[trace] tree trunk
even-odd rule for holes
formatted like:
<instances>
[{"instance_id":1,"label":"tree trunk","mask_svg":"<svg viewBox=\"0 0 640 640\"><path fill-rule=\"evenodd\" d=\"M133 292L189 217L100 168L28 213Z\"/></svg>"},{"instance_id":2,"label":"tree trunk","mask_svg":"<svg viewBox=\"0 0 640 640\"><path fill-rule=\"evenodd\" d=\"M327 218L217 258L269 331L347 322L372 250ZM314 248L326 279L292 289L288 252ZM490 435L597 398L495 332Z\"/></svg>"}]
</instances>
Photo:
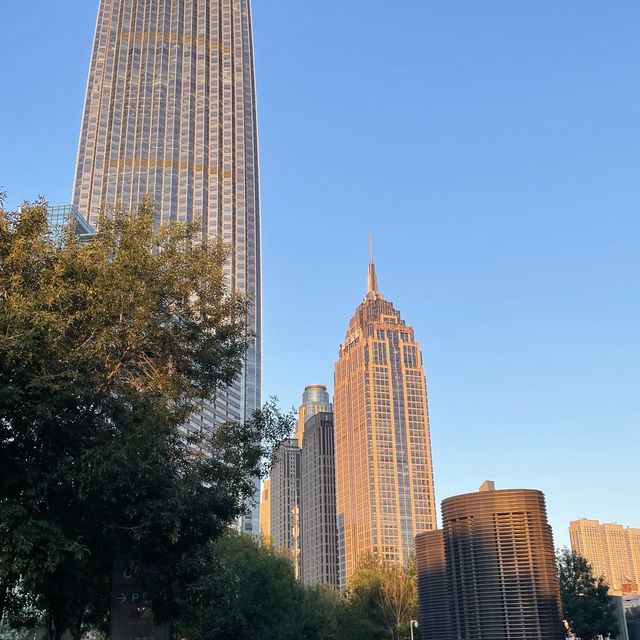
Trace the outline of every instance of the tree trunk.
<instances>
[{"instance_id":1,"label":"tree trunk","mask_svg":"<svg viewBox=\"0 0 640 640\"><path fill-rule=\"evenodd\" d=\"M4 580L0 582L0 621L2 621L4 614L4 610L6 605L7 597L9 586L8 582Z\"/></svg>"},{"instance_id":2,"label":"tree trunk","mask_svg":"<svg viewBox=\"0 0 640 640\"><path fill-rule=\"evenodd\" d=\"M61 640L62 636L64 632L64 628L62 628L62 625L55 624L54 627L54 636L53 640Z\"/></svg>"},{"instance_id":3,"label":"tree trunk","mask_svg":"<svg viewBox=\"0 0 640 640\"><path fill-rule=\"evenodd\" d=\"M55 635L54 627L53 616L51 612L47 612L46 622L47 634L48 640L54 640L54 633Z\"/></svg>"},{"instance_id":4,"label":"tree trunk","mask_svg":"<svg viewBox=\"0 0 640 640\"><path fill-rule=\"evenodd\" d=\"M57 623L60 622L56 620L52 612L47 612L47 630L48 640L61 640L62 636L64 632L64 625Z\"/></svg>"},{"instance_id":5,"label":"tree trunk","mask_svg":"<svg viewBox=\"0 0 640 640\"><path fill-rule=\"evenodd\" d=\"M82 636L82 629L84 617L84 608L83 613L79 614L71 629L72 640L81 640Z\"/></svg>"}]
</instances>

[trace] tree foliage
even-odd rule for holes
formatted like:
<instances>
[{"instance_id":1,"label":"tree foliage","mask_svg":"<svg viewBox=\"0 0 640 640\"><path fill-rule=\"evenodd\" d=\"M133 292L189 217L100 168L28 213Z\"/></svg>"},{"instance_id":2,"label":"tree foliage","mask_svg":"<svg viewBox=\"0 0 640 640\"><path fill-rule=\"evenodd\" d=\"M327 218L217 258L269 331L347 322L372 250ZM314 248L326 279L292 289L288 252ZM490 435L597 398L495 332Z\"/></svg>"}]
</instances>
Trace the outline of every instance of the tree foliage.
<instances>
[{"instance_id":1,"label":"tree foliage","mask_svg":"<svg viewBox=\"0 0 640 640\"><path fill-rule=\"evenodd\" d=\"M271 548L245 536L229 533L214 546L217 563L216 576L223 576L221 581L226 587L221 594L218 588L218 597L204 599L201 610L189 613L187 617L196 621L195 627L183 629L189 632L189 637L201 640L214 640L233 637L238 639L263 638L267 640L279 638L287 639L302 637L296 632L301 623L300 616L303 600L303 590L295 580L292 565L287 557L276 552Z\"/></svg>"},{"instance_id":2,"label":"tree foliage","mask_svg":"<svg viewBox=\"0 0 640 640\"><path fill-rule=\"evenodd\" d=\"M616 637L619 632L614 605L609 598L608 593L609 588L602 577L595 577L591 565L584 557L574 554L569 550L565 548L558 553L558 564L561 598L565 619L574 635L582 640L596 640L599 636L608 637Z\"/></svg>"},{"instance_id":3,"label":"tree foliage","mask_svg":"<svg viewBox=\"0 0 640 640\"><path fill-rule=\"evenodd\" d=\"M224 272L228 251L221 243L200 243L196 224L154 228L154 208L147 202L133 213L115 210L101 218L96 236L85 242L67 234L60 247L51 242L44 200L12 212L0 210L0 614L19 627L30 612L43 612L49 636L57 640L68 629L76 639L87 626L104 624L108 608L113 558L126 554L133 559L159 621L178 619L183 605L199 595L203 554L241 512L254 487L250 478L261 475L273 445L291 430L291 416L282 415L272 401L245 424L230 422L211 434L182 428L191 413L235 379L241 369L251 337L247 331L246 314L250 301L226 290Z\"/></svg>"},{"instance_id":4,"label":"tree foliage","mask_svg":"<svg viewBox=\"0 0 640 640\"><path fill-rule=\"evenodd\" d=\"M375 557L370 556L363 558L359 566L352 576L348 585L347 595L350 606L348 614L351 637L358 638L392 638L397 639L410 637L410 621L417 618L417 580L414 560L410 561L407 567Z\"/></svg>"},{"instance_id":5,"label":"tree foliage","mask_svg":"<svg viewBox=\"0 0 640 640\"><path fill-rule=\"evenodd\" d=\"M365 559L350 581L349 589L342 596L336 589L324 585L308 588L296 581L290 556L254 538L229 532L211 546L202 561L208 569L202 572L203 579L199 586L200 597L191 601L197 605L185 608L177 629L179 636L195 640L225 640L232 637L238 640L253 640L257 638L268 640L386 640L391 638L409 638L409 620L416 617L416 602L413 570L369 558ZM398 589L397 581L406 586Z\"/></svg>"}]
</instances>

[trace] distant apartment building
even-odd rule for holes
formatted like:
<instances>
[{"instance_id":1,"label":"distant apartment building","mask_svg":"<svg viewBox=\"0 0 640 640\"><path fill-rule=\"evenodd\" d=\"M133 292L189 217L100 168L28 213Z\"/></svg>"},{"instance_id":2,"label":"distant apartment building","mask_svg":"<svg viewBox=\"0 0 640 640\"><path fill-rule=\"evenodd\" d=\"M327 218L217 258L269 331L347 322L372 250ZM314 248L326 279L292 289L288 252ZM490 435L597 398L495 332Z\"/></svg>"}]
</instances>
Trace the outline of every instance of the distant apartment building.
<instances>
[{"instance_id":1,"label":"distant apartment building","mask_svg":"<svg viewBox=\"0 0 640 640\"><path fill-rule=\"evenodd\" d=\"M340 573L343 584L353 573L364 556L372 554L391 562L406 563L414 552L414 537L419 532L435 529L436 521L426 385L421 350L412 328L403 321L399 311L379 292L374 262L370 259L367 293L350 322L335 365L334 410L336 450L336 483L339 544L342 549Z\"/></svg>"},{"instance_id":2,"label":"distant apartment building","mask_svg":"<svg viewBox=\"0 0 640 640\"><path fill-rule=\"evenodd\" d=\"M547 518L544 496L539 490L496 490L493 482L485 482L478 493L465 494L444 500L442 506L443 530L416 535L416 554L418 575L421 636L423 640L563 640L565 635L561 620L560 597L552 534Z\"/></svg>"},{"instance_id":3,"label":"distant apartment building","mask_svg":"<svg viewBox=\"0 0 640 640\"><path fill-rule=\"evenodd\" d=\"M628 528L618 524L601 523L597 520L581 519L570 522L569 530L572 549L575 553L585 557L591 564L596 575L603 576L610 588L612 594L623 595L640 594L640 528Z\"/></svg>"},{"instance_id":4,"label":"distant apartment building","mask_svg":"<svg viewBox=\"0 0 640 640\"><path fill-rule=\"evenodd\" d=\"M284 440L276 449L270 475L270 525L272 541L277 549L285 550L290 554L295 569L296 577L300 577L300 501L301 479L301 452L297 439L293 438Z\"/></svg>"},{"instance_id":5,"label":"distant apartment building","mask_svg":"<svg viewBox=\"0 0 640 640\"><path fill-rule=\"evenodd\" d=\"M338 543L336 517L335 457L333 412L320 412L312 415L305 421L301 460L301 574L302 581L309 586L324 584L338 588Z\"/></svg>"}]
</instances>

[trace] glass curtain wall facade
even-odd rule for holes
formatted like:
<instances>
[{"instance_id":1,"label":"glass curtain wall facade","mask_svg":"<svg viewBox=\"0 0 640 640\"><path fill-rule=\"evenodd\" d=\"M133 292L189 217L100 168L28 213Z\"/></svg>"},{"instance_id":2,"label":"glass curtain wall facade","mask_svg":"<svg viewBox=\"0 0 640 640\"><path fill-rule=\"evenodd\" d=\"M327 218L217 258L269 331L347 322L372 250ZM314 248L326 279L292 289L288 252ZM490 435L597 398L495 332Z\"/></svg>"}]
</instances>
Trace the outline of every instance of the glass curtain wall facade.
<instances>
[{"instance_id":1,"label":"glass curtain wall facade","mask_svg":"<svg viewBox=\"0 0 640 640\"><path fill-rule=\"evenodd\" d=\"M364 554L373 554L393 562L406 563L414 548L414 535L436 528L436 519L426 386L420 346L415 339L413 329L402 320L399 312L378 290L374 265L372 260L369 266L369 283L367 295L351 321L335 367L334 408L336 452L336 485L341 584L345 584Z\"/></svg>"},{"instance_id":2,"label":"glass curtain wall facade","mask_svg":"<svg viewBox=\"0 0 640 640\"><path fill-rule=\"evenodd\" d=\"M62 245L66 234L70 234L84 240L88 239L95 234L95 230L78 211L76 208L70 205L58 205L54 206L49 206L47 210L47 220L52 241L58 246Z\"/></svg>"},{"instance_id":3,"label":"glass curtain wall facade","mask_svg":"<svg viewBox=\"0 0 640 640\"><path fill-rule=\"evenodd\" d=\"M239 380L210 402L204 404L191 421L190 428L209 430L222 421L246 419L260 403L261 327L260 230L258 175L258 150L254 66L250 0L100 0L84 108L73 193L73 205L93 224L102 207L119 203L126 209L136 208L147 194L155 200L157 223L201 221L203 242L219 237L232 248L225 272L228 288L250 296L253 303L247 324L256 337ZM258 507L244 523L243 530L258 532Z\"/></svg>"}]
</instances>

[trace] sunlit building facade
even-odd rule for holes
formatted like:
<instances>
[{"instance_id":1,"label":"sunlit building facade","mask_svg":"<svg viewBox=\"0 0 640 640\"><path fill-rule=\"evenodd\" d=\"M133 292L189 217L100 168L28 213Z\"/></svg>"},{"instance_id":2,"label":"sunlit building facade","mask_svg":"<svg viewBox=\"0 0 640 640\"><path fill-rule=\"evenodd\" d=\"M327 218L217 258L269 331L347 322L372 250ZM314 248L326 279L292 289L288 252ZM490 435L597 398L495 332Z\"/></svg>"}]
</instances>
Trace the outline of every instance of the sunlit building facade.
<instances>
[{"instance_id":1,"label":"sunlit building facade","mask_svg":"<svg viewBox=\"0 0 640 640\"><path fill-rule=\"evenodd\" d=\"M370 261L367 293L351 321L335 367L334 401L337 511L342 586L348 580L364 555L373 554L393 562L406 563L414 549L414 535L436 528L436 518L426 385L421 351L412 328L402 320L400 314L378 289L374 263Z\"/></svg>"},{"instance_id":2,"label":"sunlit building facade","mask_svg":"<svg viewBox=\"0 0 640 640\"><path fill-rule=\"evenodd\" d=\"M263 483L261 493L260 512L259 510L260 518L260 533L265 541L270 541L271 537L271 499L270 478L266 478Z\"/></svg>"},{"instance_id":3,"label":"sunlit building facade","mask_svg":"<svg viewBox=\"0 0 640 640\"><path fill-rule=\"evenodd\" d=\"M228 289L248 295L253 302L247 325L255 337L241 376L234 384L203 405L188 426L205 432L223 421L247 419L261 400L261 300L257 122L250 0L100 0L87 87L73 191L73 205L91 223L95 223L102 208L120 203L126 209L136 208L147 194L155 200L157 223L199 221L203 242L221 237L232 249L225 271ZM257 533L259 524L257 505L244 521L243 530ZM259 501L259 488L256 482L256 497Z\"/></svg>"},{"instance_id":4,"label":"sunlit building facade","mask_svg":"<svg viewBox=\"0 0 640 640\"><path fill-rule=\"evenodd\" d=\"M612 594L623 595L640 594L640 528L628 528L618 524L602 523L596 520L580 519L570 522L569 529L571 545L573 552L586 558L592 566L595 576L602 576L610 587Z\"/></svg>"}]
</instances>

